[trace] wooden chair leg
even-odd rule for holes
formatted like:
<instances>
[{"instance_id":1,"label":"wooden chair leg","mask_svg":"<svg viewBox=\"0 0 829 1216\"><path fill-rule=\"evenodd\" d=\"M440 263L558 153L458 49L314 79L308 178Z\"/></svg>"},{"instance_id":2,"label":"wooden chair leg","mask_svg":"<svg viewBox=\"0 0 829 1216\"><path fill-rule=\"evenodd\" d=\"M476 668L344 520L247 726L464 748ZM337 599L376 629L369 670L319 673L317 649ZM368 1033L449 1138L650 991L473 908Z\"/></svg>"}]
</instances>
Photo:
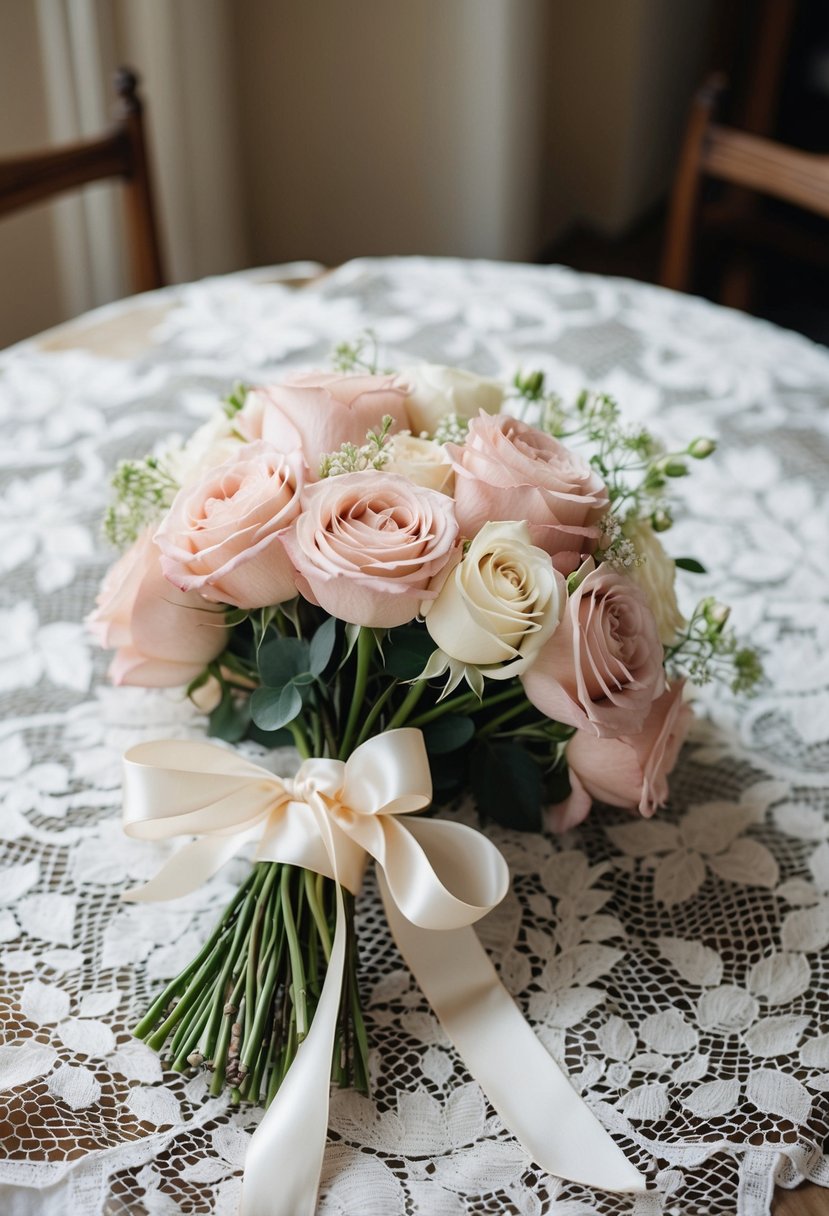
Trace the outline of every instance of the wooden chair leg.
<instances>
[{"instance_id":1,"label":"wooden chair leg","mask_svg":"<svg viewBox=\"0 0 829 1216\"><path fill-rule=\"evenodd\" d=\"M721 278L719 293L719 301L724 305L746 312L751 311L755 293L755 268L749 259L743 255L737 255L725 266Z\"/></svg>"}]
</instances>

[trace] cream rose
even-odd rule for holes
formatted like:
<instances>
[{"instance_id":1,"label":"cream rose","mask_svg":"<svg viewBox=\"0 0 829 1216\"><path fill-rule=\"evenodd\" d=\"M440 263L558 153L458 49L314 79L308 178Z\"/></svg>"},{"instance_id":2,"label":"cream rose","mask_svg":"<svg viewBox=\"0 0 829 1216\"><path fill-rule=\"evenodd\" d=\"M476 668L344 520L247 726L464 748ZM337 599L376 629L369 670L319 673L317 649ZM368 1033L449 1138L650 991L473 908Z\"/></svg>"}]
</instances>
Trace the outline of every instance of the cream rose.
<instances>
[{"instance_id":1,"label":"cream rose","mask_svg":"<svg viewBox=\"0 0 829 1216\"><path fill-rule=\"evenodd\" d=\"M419 485L451 495L454 476L452 465L444 446L431 440L415 437L405 431L392 436L388 444L389 459L384 467L385 471L398 474Z\"/></svg>"},{"instance_id":2,"label":"cream rose","mask_svg":"<svg viewBox=\"0 0 829 1216\"><path fill-rule=\"evenodd\" d=\"M671 646L686 623L679 609L675 587L676 564L668 555L649 522L645 520L636 520L625 523L623 531L626 537L631 540L638 554L644 559L640 565L632 567L629 571L630 577L643 590L655 618L660 639L665 646Z\"/></svg>"},{"instance_id":3,"label":"cream rose","mask_svg":"<svg viewBox=\"0 0 829 1216\"><path fill-rule=\"evenodd\" d=\"M504 388L498 381L480 376L465 370L433 364L422 364L400 370L399 380L408 389L407 406L411 428L415 435L426 433L431 436L442 417L453 414L468 420L482 411L489 414L498 414L504 399Z\"/></svg>"},{"instance_id":4,"label":"cream rose","mask_svg":"<svg viewBox=\"0 0 829 1216\"><path fill-rule=\"evenodd\" d=\"M196 593L183 593L170 585L162 573L160 553L147 531L114 564L104 578L95 609L86 620L90 631L102 647L116 650L109 673L113 683L149 687L171 687L188 685L225 648L229 636L221 610L209 605Z\"/></svg>"},{"instance_id":5,"label":"cream rose","mask_svg":"<svg viewBox=\"0 0 829 1216\"><path fill-rule=\"evenodd\" d=\"M450 564L458 555L458 530L452 501L448 496L416 485L399 476L374 470L333 476L306 488L302 496L302 513L282 540L297 572L297 588L308 599L343 621L367 627L392 628L409 622L417 615L422 600L435 598Z\"/></svg>"},{"instance_id":6,"label":"cream rose","mask_svg":"<svg viewBox=\"0 0 829 1216\"><path fill-rule=\"evenodd\" d=\"M553 567L548 554L532 544L526 522L489 522L479 531L460 563L452 570L435 601L422 606L428 632L441 650L452 659L484 669L484 674L491 679L507 679L526 671L558 626L566 596L564 579Z\"/></svg>"},{"instance_id":7,"label":"cream rose","mask_svg":"<svg viewBox=\"0 0 829 1216\"><path fill-rule=\"evenodd\" d=\"M472 538L489 519L525 519L529 525L533 542L555 557L555 565L567 575L577 568L584 556L593 552L599 539L598 521L609 505L607 491L600 478L581 456L566 448L558 439L507 415L493 417L481 415L471 421L464 445L446 444L455 469L455 495L457 517L463 535Z\"/></svg>"},{"instance_id":8,"label":"cream rose","mask_svg":"<svg viewBox=\"0 0 829 1216\"><path fill-rule=\"evenodd\" d=\"M181 489L154 539L162 553L162 570L171 583L185 591L198 591L205 599L250 609L276 604L296 595L292 565L278 538L299 514L304 465L299 450L285 456L264 442L254 442L241 446L237 457L209 471L199 482Z\"/></svg>"},{"instance_id":9,"label":"cream rose","mask_svg":"<svg viewBox=\"0 0 829 1216\"><path fill-rule=\"evenodd\" d=\"M569 597L560 625L522 678L527 698L550 718L602 737L633 735L641 730L655 700L664 690L663 650L646 597L630 578L603 565L595 569L591 558L583 567L584 577Z\"/></svg>"}]
</instances>

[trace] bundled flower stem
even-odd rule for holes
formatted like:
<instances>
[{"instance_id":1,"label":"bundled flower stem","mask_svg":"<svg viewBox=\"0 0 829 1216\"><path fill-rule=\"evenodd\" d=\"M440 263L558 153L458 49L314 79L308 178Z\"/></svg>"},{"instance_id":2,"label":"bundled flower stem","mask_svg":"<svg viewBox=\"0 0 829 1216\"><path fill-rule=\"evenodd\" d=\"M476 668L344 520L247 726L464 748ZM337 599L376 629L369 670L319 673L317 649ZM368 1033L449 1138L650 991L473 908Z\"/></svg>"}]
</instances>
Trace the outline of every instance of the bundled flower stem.
<instances>
[{"instance_id":1,"label":"bundled flower stem","mask_svg":"<svg viewBox=\"0 0 829 1216\"><path fill-rule=\"evenodd\" d=\"M307 870L276 862L258 863L239 887L201 951L154 1002L133 1033L157 1051L166 1051L170 1067L177 1072L206 1065L212 1071L211 1094L218 1095L226 1085L234 1102L271 1103L311 1025L330 956L335 916L334 882ZM344 892L347 918L346 978L331 1077L340 1084L368 1091L367 1043L357 987L357 949L353 915L353 897Z\"/></svg>"},{"instance_id":2,"label":"bundled flower stem","mask_svg":"<svg viewBox=\"0 0 829 1216\"><path fill-rule=\"evenodd\" d=\"M382 376L364 342L337 348L338 372L308 372L256 389L237 388L220 411L183 446L119 466L107 528L112 540L129 547L105 579L91 625L102 645L117 652L110 672L117 683L181 686L215 696L209 732L234 745L247 738L268 749L294 744L302 758L344 762L371 737L406 726L421 730L437 805L471 791L482 820L539 831L549 806L558 829L572 828L589 813L593 799L650 816L668 800L668 777L691 722L683 684L724 677L738 694L749 691L763 676L758 656L726 628L728 610L707 595L686 621L675 590L677 570L705 574L695 557L670 557L659 536L671 528L670 486L716 447L704 436L671 453L648 430L627 428L613 398L585 391L569 407L547 387L542 372L519 373L511 388L461 369L420 365ZM208 1066L214 1095L229 1087L234 1101L271 1102L314 1018L331 952L338 901L333 881L285 863L259 862L239 888L203 949L154 1002L135 1034L166 1054L174 1070ZM346 893L346 962L331 1077L342 1085L368 1086L366 1035L360 1010L352 896Z\"/></svg>"}]
</instances>

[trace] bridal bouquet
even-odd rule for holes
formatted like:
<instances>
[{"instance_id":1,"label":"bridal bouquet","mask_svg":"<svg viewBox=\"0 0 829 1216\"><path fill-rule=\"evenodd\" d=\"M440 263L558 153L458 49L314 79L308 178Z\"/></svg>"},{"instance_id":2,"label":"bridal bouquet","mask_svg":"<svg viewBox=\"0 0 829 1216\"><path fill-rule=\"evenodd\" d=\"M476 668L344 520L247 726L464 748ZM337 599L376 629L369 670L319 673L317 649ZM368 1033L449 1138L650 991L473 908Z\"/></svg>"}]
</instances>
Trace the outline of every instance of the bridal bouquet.
<instances>
[{"instance_id":1,"label":"bridal bouquet","mask_svg":"<svg viewBox=\"0 0 829 1216\"><path fill-rule=\"evenodd\" d=\"M185 442L119 466L106 532L125 551L104 581L91 624L103 646L116 650L110 673L115 683L183 687L209 713L210 732L231 745L248 738L268 749L292 744L303 761L296 778L283 779L225 746L181 741L141 745L126 756L126 830L151 839L195 836L135 898L172 898L194 889L246 844L254 846L253 867L196 959L160 994L135 1031L182 1069L207 1066L214 1094L228 1086L234 1099L270 1105L320 1020L325 1083L369 1085L353 908L367 856L376 859L387 912L398 943L440 1015L442 997L429 974L440 948L421 947L420 930L463 931L503 896L507 879L501 857L481 834L452 820L412 815L471 791L482 819L521 829L570 829L587 815L594 800L650 816L667 800L669 775L691 720L685 684L722 676L739 692L760 678L759 659L727 629L728 609L708 597L684 617L674 589L676 569L703 570L692 558L669 558L659 537L672 525L667 488L715 449L707 438L668 453L648 431L625 429L613 399L585 391L569 406L547 389L542 373L519 375L510 387L457 369L423 365L379 375L360 343L337 348L337 370L293 375L279 384L236 388L217 415Z\"/></svg>"}]
</instances>

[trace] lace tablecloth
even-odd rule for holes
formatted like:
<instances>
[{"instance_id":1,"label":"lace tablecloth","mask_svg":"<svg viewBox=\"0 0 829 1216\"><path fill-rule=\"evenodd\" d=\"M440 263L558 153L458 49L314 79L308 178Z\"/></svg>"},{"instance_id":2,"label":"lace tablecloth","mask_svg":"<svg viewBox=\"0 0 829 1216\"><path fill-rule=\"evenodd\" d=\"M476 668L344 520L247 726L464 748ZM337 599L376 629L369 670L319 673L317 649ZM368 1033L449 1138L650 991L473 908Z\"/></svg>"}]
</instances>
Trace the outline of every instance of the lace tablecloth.
<instances>
[{"instance_id":1,"label":"lace tablecloth","mask_svg":"<svg viewBox=\"0 0 829 1216\"><path fill-rule=\"evenodd\" d=\"M767 652L768 685L748 704L703 689L700 720L673 779L671 808L653 822L604 811L560 841L497 832L514 874L514 893L483 923L482 934L508 988L594 1111L652 1180L653 1192L637 1199L596 1194L539 1174L471 1083L390 941L373 886L361 898L360 928L375 1095L334 1093L321 1210L329 1216L445 1216L509 1212L527 1216L765 1216L774 1184L829 1181L829 829L829 615L826 608L829 352L763 323L647 286L549 268L417 259L352 262L305 291L237 276L172 290L150 300L156 327L145 351L121 359L25 344L0 355L0 662L3 867L0 882L3 1044L0 1048L0 1211L18 1216L163 1216L235 1212L245 1149L258 1114L206 1096L205 1078L173 1075L128 1030L151 993L191 957L239 873L224 872L198 895L169 905L121 906L120 890L157 869L160 849L126 840L119 823L119 754L136 739L200 733L203 724L177 695L110 689L81 624L109 555L98 534L109 471L118 458L141 454L171 428L189 432L237 378L253 381L326 360L332 344L372 326L390 366L419 357L504 375L541 366L564 395L591 384L616 394L632 422L651 421L669 442L714 433L722 449L682 485L690 509L671 540L672 551L701 556L710 570L686 592L716 592L733 604L738 627Z\"/></svg>"}]
</instances>

